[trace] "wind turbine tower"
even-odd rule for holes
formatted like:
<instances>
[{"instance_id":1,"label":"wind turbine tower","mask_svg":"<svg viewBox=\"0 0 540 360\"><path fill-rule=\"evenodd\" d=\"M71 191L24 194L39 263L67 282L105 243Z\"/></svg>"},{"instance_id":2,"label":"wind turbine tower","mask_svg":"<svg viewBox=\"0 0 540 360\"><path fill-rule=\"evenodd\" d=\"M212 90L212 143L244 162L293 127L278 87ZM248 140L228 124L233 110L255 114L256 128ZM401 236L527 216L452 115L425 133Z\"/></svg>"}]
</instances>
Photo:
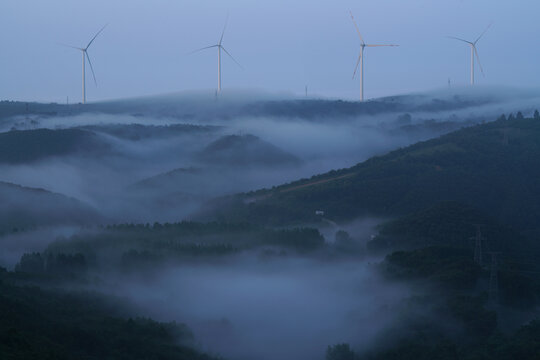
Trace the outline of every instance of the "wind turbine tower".
<instances>
[{"instance_id":1,"label":"wind turbine tower","mask_svg":"<svg viewBox=\"0 0 540 360\"><path fill-rule=\"evenodd\" d=\"M84 48L77 47L68 45L62 44L61 45L79 50L81 51L82 57L82 103L85 104L86 102L86 95L85 74L85 67L86 59L88 60L95 84L97 87L97 82L93 68L90 58L88 54L88 49L100 33L104 30L107 24L101 28Z\"/></svg>"},{"instance_id":2,"label":"wind turbine tower","mask_svg":"<svg viewBox=\"0 0 540 360\"><path fill-rule=\"evenodd\" d=\"M360 101L364 101L364 49L367 47L396 47L400 45L387 44L389 45L375 44L366 44L363 39L358 26L351 11L349 11L350 15L355 27L359 37L360 41L360 48L361 46L360 52L355 68L353 75L353 80L360 64Z\"/></svg>"},{"instance_id":3,"label":"wind turbine tower","mask_svg":"<svg viewBox=\"0 0 540 360\"><path fill-rule=\"evenodd\" d=\"M217 90L218 95L220 93L222 88L221 73L221 51L223 50L241 69L242 67L226 49L222 46L224 36L228 21L228 15L220 38L218 43L214 45L212 45L198 49L191 53L195 53L206 49L215 48L219 49L218 50L218 64L217 62L218 67L217 76L218 76L217 83L218 83Z\"/></svg>"},{"instance_id":4,"label":"wind turbine tower","mask_svg":"<svg viewBox=\"0 0 540 360\"><path fill-rule=\"evenodd\" d=\"M478 64L482 73L483 76L484 74L483 69L481 64L476 46L478 42L484 35L491 26L493 24L490 24L481 34L476 40L472 42L470 41L455 37L448 37L452 39L453 39L467 43L470 47L471 51L471 64L470 79L471 85L474 85L475 81L475 68L474 64L475 60L475 55L478 62Z\"/></svg>"}]
</instances>

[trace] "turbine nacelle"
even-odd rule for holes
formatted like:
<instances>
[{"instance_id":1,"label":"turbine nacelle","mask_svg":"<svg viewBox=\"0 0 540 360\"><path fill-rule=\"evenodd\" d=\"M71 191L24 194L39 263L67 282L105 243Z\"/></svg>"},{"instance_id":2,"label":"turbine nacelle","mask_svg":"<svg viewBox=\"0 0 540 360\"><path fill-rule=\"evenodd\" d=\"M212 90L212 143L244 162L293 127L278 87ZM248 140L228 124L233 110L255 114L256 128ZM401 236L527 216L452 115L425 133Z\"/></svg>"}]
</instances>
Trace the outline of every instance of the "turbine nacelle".
<instances>
[{"instance_id":1,"label":"turbine nacelle","mask_svg":"<svg viewBox=\"0 0 540 360\"><path fill-rule=\"evenodd\" d=\"M366 47L396 47L400 45L392 44L366 44L362 36L358 26L351 11L349 11L350 15L355 27L360 40L360 46L361 50L354 70L352 78L354 79L359 66L361 70L360 73L360 80L361 84L360 93L360 100L362 101L364 100L363 81L363 54Z\"/></svg>"},{"instance_id":2,"label":"turbine nacelle","mask_svg":"<svg viewBox=\"0 0 540 360\"><path fill-rule=\"evenodd\" d=\"M448 36L448 38L460 41L466 43L471 46L471 85L474 85L474 58L476 57L479 66L481 71L482 75L485 76L480 60L476 45L478 42L484 35L492 25L492 23L490 23L477 39L473 41L466 40L464 39L451 36Z\"/></svg>"},{"instance_id":3,"label":"turbine nacelle","mask_svg":"<svg viewBox=\"0 0 540 360\"><path fill-rule=\"evenodd\" d=\"M221 92L221 50L223 50L242 70L243 68L240 64L225 48L222 44L225 32L228 22L228 20L229 16L227 15L224 27L222 31L222 33L218 43L214 45L207 46L193 51L190 54L196 53L207 49L213 48L217 48L218 50L218 92Z\"/></svg>"},{"instance_id":4,"label":"turbine nacelle","mask_svg":"<svg viewBox=\"0 0 540 360\"><path fill-rule=\"evenodd\" d=\"M84 48L77 47L69 45L64 44L60 44L60 45L78 50L82 52L83 59L82 70L82 88L83 105L86 101L85 90L85 63L87 59L88 61L95 84L97 87L97 81L90 58L88 53L88 49L101 32L103 31L108 24L105 24L94 36Z\"/></svg>"}]
</instances>

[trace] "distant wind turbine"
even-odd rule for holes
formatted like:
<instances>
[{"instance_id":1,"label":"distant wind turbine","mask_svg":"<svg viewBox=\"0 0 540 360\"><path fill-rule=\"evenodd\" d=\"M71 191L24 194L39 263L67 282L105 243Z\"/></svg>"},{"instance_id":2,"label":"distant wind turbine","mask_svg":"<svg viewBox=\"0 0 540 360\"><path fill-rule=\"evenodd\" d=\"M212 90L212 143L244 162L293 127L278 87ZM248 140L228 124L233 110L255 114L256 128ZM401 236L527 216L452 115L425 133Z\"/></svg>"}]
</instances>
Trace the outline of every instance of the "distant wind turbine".
<instances>
[{"instance_id":1,"label":"distant wind turbine","mask_svg":"<svg viewBox=\"0 0 540 360\"><path fill-rule=\"evenodd\" d=\"M217 92L220 93L221 91L221 50L223 50L241 69L242 67L234 58L222 45L223 39L227 25L228 21L228 16L227 16L223 30L219 41L217 44L201 48L196 50L190 53L196 53L206 49L215 48L219 49L218 50L218 85Z\"/></svg>"},{"instance_id":2,"label":"distant wind turbine","mask_svg":"<svg viewBox=\"0 0 540 360\"><path fill-rule=\"evenodd\" d=\"M359 37L361 44L361 49L355 68L353 75L353 80L355 76L358 69L360 63L360 101L364 101L364 51L365 47L396 47L400 45L388 44L390 45L370 44L366 44L363 39L358 26L351 11L349 11Z\"/></svg>"},{"instance_id":3,"label":"distant wind turbine","mask_svg":"<svg viewBox=\"0 0 540 360\"><path fill-rule=\"evenodd\" d=\"M86 102L86 96L85 75L85 68L86 58L88 60L91 70L95 84L97 87L97 82L93 68L90 58L88 54L88 49L93 42L97 37L105 28L107 24L102 27L90 41L85 48L83 48L62 44L61 45L75 49L80 50L82 54L82 103L85 104Z\"/></svg>"},{"instance_id":4,"label":"distant wind turbine","mask_svg":"<svg viewBox=\"0 0 540 360\"><path fill-rule=\"evenodd\" d=\"M484 74L483 69L481 64L476 46L477 43L483 36L491 26L493 24L489 24L488 26L474 42L455 37L449 37L449 38L461 41L466 43L470 45L471 51L471 85L474 85L475 80L474 65L474 59L476 55L476 57L478 61L478 64L482 73L483 76Z\"/></svg>"}]
</instances>

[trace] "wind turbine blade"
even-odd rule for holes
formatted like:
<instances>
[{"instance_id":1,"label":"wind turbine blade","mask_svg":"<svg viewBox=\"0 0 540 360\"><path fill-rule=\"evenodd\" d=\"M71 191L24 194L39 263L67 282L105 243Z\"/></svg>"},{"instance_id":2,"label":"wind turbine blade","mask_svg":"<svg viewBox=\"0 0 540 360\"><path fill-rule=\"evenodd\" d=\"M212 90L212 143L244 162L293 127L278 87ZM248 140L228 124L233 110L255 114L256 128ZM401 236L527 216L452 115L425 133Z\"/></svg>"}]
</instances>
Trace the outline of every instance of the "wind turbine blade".
<instances>
[{"instance_id":1,"label":"wind turbine blade","mask_svg":"<svg viewBox=\"0 0 540 360\"><path fill-rule=\"evenodd\" d=\"M227 12L227 15L224 27L219 41L219 45L221 45L228 22L229 15Z\"/></svg>"},{"instance_id":2,"label":"wind turbine blade","mask_svg":"<svg viewBox=\"0 0 540 360\"><path fill-rule=\"evenodd\" d=\"M90 58L87 51L85 51L86 56L88 60L90 67L93 77L95 84L97 87L97 82L93 68Z\"/></svg>"},{"instance_id":3,"label":"wind turbine blade","mask_svg":"<svg viewBox=\"0 0 540 360\"><path fill-rule=\"evenodd\" d=\"M386 45L378 44L368 44L370 45L366 45L366 47L397 47L400 45L390 44Z\"/></svg>"},{"instance_id":4,"label":"wind turbine blade","mask_svg":"<svg viewBox=\"0 0 540 360\"><path fill-rule=\"evenodd\" d=\"M349 11L350 13L351 18L353 22L357 32L362 44L366 44L365 43L356 22L352 13L352 11Z\"/></svg>"},{"instance_id":5,"label":"wind turbine blade","mask_svg":"<svg viewBox=\"0 0 540 360\"><path fill-rule=\"evenodd\" d=\"M448 38L458 40L469 44L473 44L472 42L459 38L450 36L446 37Z\"/></svg>"},{"instance_id":6,"label":"wind turbine blade","mask_svg":"<svg viewBox=\"0 0 540 360\"><path fill-rule=\"evenodd\" d=\"M222 46L221 45L221 49L236 63L241 69L243 69L242 65L239 64L226 49Z\"/></svg>"},{"instance_id":7,"label":"wind turbine blade","mask_svg":"<svg viewBox=\"0 0 540 360\"><path fill-rule=\"evenodd\" d=\"M77 47L61 43L56 43L61 46L75 49L83 51L84 49Z\"/></svg>"},{"instance_id":8,"label":"wind turbine blade","mask_svg":"<svg viewBox=\"0 0 540 360\"><path fill-rule=\"evenodd\" d=\"M85 49L88 49L89 47L96 38L105 28L108 24L105 24L96 34L90 41L88 44Z\"/></svg>"},{"instance_id":9,"label":"wind turbine blade","mask_svg":"<svg viewBox=\"0 0 540 360\"><path fill-rule=\"evenodd\" d=\"M218 47L221 45L212 45L210 46L204 47L193 51L188 53L189 54L187 55L192 54L208 49L216 47Z\"/></svg>"},{"instance_id":10,"label":"wind turbine blade","mask_svg":"<svg viewBox=\"0 0 540 360\"><path fill-rule=\"evenodd\" d=\"M477 46L473 46L474 52L476 56L478 63L479 66L483 76L485 77L485 76L482 65L481 64L478 53L476 47Z\"/></svg>"},{"instance_id":11,"label":"wind turbine blade","mask_svg":"<svg viewBox=\"0 0 540 360\"><path fill-rule=\"evenodd\" d=\"M362 55L362 52L360 52L355 68L353 74L352 79L354 79L360 63Z\"/></svg>"},{"instance_id":12,"label":"wind turbine blade","mask_svg":"<svg viewBox=\"0 0 540 360\"><path fill-rule=\"evenodd\" d=\"M475 45L478 41L479 41L492 25L492 24L491 22L488 26L482 33L474 42Z\"/></svg>"}]
</instances>

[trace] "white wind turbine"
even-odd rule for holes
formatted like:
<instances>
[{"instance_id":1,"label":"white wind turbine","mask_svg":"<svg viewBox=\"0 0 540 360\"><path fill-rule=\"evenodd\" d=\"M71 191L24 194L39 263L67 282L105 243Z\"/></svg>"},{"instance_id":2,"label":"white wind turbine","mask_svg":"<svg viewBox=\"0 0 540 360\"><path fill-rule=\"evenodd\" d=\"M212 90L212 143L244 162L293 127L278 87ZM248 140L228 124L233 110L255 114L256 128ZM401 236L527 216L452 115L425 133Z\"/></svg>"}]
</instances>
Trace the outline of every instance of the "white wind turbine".
<instances>
[{"instance_id":1,"label":"white wind turbine","mask_svg":"<svg viewBox=\"0 0 540 360\"><path fill-rule=\"evenodd\" d=\"M476 55L476 57L478 61L478 64L482 73L483 74L484 74L483 69L481 64L476 46L477 43L483 36L491 26L493 24L489 24L488 26L477 39L473 42L465 40L460 38L454 37L449 37L449 38L461 41L466 43L470 45L471 51L471 85L474 85L475 80L474 67L474 59Z\"/></svg>"},{"instance_id":2,"label":"white wind turbine","mask_svg":"<svg viewBox=\"0 0 540 360\"><path fill-rule=\"evenodd\" d=\"M395 47L400 45L387 44L389 45L371 44L366 44L363 39L353 15L351 11L349 11L353 22L357 31L361 44L361 49L355 68L353 75L353 80L358 69L360 63L360 101L364 101L364 49L367 47Z\"/></svg>"},{"instance_id":3,"label":"white wind turbine","mask_svg":"<svg viewBox=\"0 0 540 360\"><path fill-rule=\"evenodd\" d=\"M194 53L199 52L203 50L213 48L217 48L218 50L218 86L217 90L219 94L221 91L221 50L223 50L241 69L242 67L234 58L222 45L224 34L227 26L228 20L228 15L219 41L217 44L201 48L196 50L191 53Z\"/></svg>"},{"instance_id":4,"label":"white wind turbine","mask_svg":"<svg viewBox=\"0 0 540 360\"><path fill-rule=\"evenodd\" d=\"M102 27L90 41L87 46L83 48L62 44L61 45L79 50L81 51L82 55L82 103L85 104L86 102L86 96L85 75L85 65L87 58L90 66L94 81L97 87L97 82L93 68L90 58L88 54L88 49L93 42L97 37L105 28L107 24Z\"/></svg>"}]
</instances>

